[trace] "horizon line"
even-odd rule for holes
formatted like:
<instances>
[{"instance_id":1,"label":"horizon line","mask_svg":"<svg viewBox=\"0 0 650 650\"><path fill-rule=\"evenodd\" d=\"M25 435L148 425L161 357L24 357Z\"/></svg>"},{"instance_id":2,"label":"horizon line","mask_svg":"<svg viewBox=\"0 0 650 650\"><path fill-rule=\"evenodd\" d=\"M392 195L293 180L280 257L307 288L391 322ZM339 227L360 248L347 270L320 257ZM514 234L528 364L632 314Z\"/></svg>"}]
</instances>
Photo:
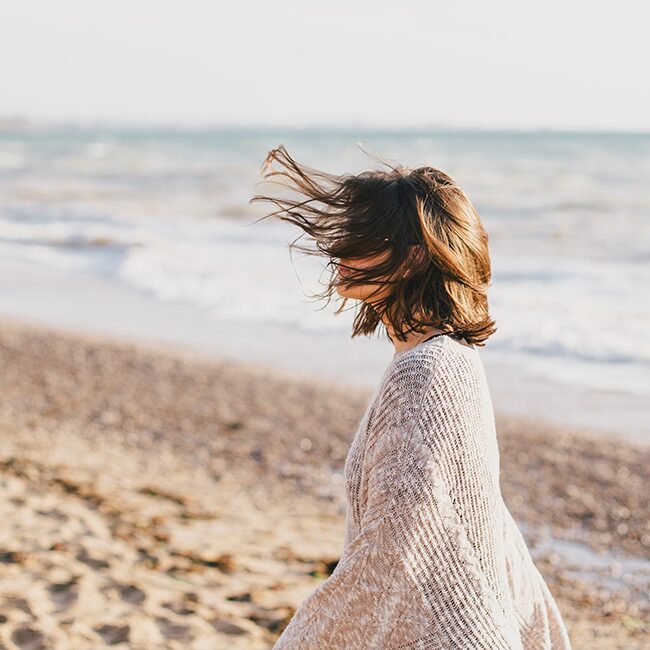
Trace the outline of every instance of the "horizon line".
<instances>
[{"instance_id":1,"label":"horizon line","mask_svg":"<svg viewBox=\"0 0 650 650\"><path fill-rule=\"evenodd\" d=\"M536 133L583 134L650 135L650 129L626 129L607 127L587 127L582 129L574 127L536 126L513 126L455 125L438 122L405 125L373 124L369 125L356 122L340 123L329 123L320 121L301 125L286 125L275 123L220 122L190 123L179 121L160 121L89 119L53 119L31 118L18 115L0 116L0 131L42 129L52 130L65 129L76 129L80 130L101 129L120 131L160 131L189 133L196 132L224 132L273 133L277 132L292 133L344 133L353 131L358 132L392 134L423 134L429 132L468 133Z\"/></svg>"}]
</instances>

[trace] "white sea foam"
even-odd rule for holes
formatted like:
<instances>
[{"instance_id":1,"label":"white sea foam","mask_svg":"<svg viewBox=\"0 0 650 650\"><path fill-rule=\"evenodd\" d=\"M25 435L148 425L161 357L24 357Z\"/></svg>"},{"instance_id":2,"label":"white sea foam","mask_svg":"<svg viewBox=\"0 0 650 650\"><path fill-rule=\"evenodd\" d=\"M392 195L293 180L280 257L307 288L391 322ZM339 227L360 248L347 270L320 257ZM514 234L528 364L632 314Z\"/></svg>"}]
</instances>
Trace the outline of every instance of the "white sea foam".
<instances>
[{"instance_id":1,"label":"white sea foam","mask_svg":"<svg viewBox=\"0 0 650 650\"><path fill-rule=\"evenodd\" d=\"M185 302L206 309L214 318L283 323L311 331L350 333L354 310L333 317L337 295L326 309L308 296L323 289L327 275L324 260L295 254L291 262L287 246L299 233L288 224L275 221L252 222L258 214L248 205L265 151L277 142L274 134L176 134L64 133L28 138L4 133L0 170L0 186L4 199L0 212L0 250L4 256L29 263L109 276L166 300ZM490 306L499 329L487 345L496 353L518 358L536 373L602 390L650 394L650 299L650 191L646 182L650 166L650 139L610 138L489 136L400 137L376 134L373 148L407 164L429 163L443 168L460 182L481 214L489 234L493 266ZM371 163L354 152L350 135L286 137L288 147L308 163L335 171L354 171Z\"/></svg>"}]
</instances>

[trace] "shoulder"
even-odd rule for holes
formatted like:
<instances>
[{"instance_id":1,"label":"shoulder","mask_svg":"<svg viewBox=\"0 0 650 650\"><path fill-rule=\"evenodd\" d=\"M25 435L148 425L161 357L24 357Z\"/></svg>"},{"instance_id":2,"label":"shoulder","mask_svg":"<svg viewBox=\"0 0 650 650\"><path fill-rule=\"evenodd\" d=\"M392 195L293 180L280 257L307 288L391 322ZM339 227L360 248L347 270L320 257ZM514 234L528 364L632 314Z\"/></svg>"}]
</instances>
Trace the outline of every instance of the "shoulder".
<instances>
[{"instance_id":1,"label":"shoulder","mask_svg":"<svg viewBox=\"0 0 650 650\"><path fill-rule=\"evenodd\" d=\"M436 370L445 352L441 340L437 339L434 344L418 347L400 354L393 358L384 375L382 383L378 391L375 410L378 416L374 420L379 424L385 425L389 421L398 421L403 422L416 416L427 392L436 374Z\"/></svg>"},{"instance_id":2,"label":"shoulder","mask_svg":"<svg viewBox=\"0 0 650 650\"><path fill-rule=\"evenodd\" d=\"M396 357L389 366L380 389L371 419L367 438L368 462L372 465L378 465L379 461L390 456L393 463L431 457L433 449L466 444L469 440L466 428L475 410L475 395L481 384L476 373L481 371L481 361L476 348L468 348L457 342L441 337L429 344L414 348Z\"/></svg>"},{"instance_id":3,"label":"shoulder","mask_svg":"<svg viewBox=\"0 0 650 650\"><path fill-rule=\"evenodd\" d=\"M478 400L482 402L486 400L487 382L478 349L469 347L447 337L441 337L431 343L408 351L395 358L388 369L378 395L376 411L387 416L376 422L382 426L388 423L405 423L423 418L428 421L455 416L463 417L467 409L471 410Z\"/></svg>"},{"instance_id":4,"label":"shoulder","mask_svg":"<svg viewBox=\"0 0 650 650\"><path fill-rule=\"evenodd\" d=\"M477 391L484 382L482 363L476 348L469 348L446 337L440 337L398 355L390 363L384 375L372 406L371 429L381 429L394 425L403 425L418 419L422 411L429 411L444 402L462 400Z\"/></svg>"},{"instance_id":5,"label":"shoulder","mask_svg":"<svg viewBox=\"0 0 650 650\"><path fill-rule=\"evenodd\" d=\"M384 384L385 389L402 389L421 390L429 383L439 362L445 352L444 340L440 339L433 344L415 348L398 354L389 365Z\"/></svg>"},{"instance_id":6,"label":"shoulder","mask_svg":"<svg viewBox=\"0 0 650 650\"><path fill-rule=\"evenodd\" d=\"M482 362L477 348L467 346L445 336L400 354L392 361L385 376L382 391L389 392L393 391L417 393L421 396L430 386L434 380L438 383L443 383L447 381L461 381L465 374L482 370Z\"/></svg>"}]
</instances>

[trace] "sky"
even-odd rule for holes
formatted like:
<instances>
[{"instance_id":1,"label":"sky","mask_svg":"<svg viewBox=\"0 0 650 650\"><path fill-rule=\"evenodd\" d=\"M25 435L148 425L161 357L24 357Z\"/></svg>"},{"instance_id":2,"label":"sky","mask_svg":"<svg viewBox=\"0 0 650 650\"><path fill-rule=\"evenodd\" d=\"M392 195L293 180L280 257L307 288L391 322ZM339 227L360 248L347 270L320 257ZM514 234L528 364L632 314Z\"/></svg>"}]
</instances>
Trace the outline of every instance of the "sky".
<instances>
[{"instance_id":1,"label":"sky","mask_svg":"<svg viewBox=\"0 0 650 650\"><path fill-rule=\"evenodd\" d=\"M465 1L433 0L329 0L326 4L292 0L223 2L211 0L0 0L0 118L21 117L34 120L187 126L347 126L377 128L416 128L420 127L605 130L650 130L650 93L645 80L650 59L650 3L645 0L549 0L533 3L516 0Z\"/></svg>"}]
</instances>

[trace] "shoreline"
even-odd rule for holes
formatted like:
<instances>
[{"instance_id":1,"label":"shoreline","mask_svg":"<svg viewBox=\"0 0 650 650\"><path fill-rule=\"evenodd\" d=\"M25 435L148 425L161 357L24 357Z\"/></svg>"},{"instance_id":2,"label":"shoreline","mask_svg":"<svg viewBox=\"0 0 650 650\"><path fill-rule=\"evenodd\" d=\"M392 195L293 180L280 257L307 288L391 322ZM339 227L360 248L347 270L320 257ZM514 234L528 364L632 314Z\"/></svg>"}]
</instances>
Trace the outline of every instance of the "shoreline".
<instances>
[{"instance_id":1,"label":"shoreline","mask_svg":"<svg viewBox=\"0 0 650 650\"><path fill-rule=\"evenodd\" d=\"M0 265L0 319L61 329L80 335L91 333L144 345L155 341L171 349L192 351L216 361L225 360L259 365L310 381L340 382L350 387L372 389L377 384L392 355L391 344L379 338L358 337L354 339L337 331L310 331L280 323L214 319L207 310L184 303L159 300L152 295L114 279L88 273L80 274L5 259ZM616 434L635 442L649 444L650 402L643 397L644 384L650 389L650 375L631 392L625 369L594 365L588 387L572 376L570 369L561 358L529 358L525 355L492 349L489 344L481 352L496 412L551 420L556 424L602 431L604 435ZM597 379L601 375L609 377L607 390Z\"/></svg>"},{"instance_id":2,"label":"shoreline","mask_svg":"<svg viewBox=\"0 0 650 650\"><path fill-rule=\"evenodd\" d=\"M4 441L0 453L0 508L7 524L0 540L0 614L6 618L0 640L12 649L20 639L44 640L47 647L71 649L109 643L119 648L269 649L297 606L333 569L343 546L344 500L342 469L347 450L372 390L325 380L298 379L274 368L213 357L166 343L140 343L123 337L69 331L2 318L0 322L0 429ZM650 499L646 489L650 449L598 431L564 426L496 411L504 498L565 617L574 648L642 648L650 637L650 606L643 597L650 584Z\"/></svg>"}]
</instances>

